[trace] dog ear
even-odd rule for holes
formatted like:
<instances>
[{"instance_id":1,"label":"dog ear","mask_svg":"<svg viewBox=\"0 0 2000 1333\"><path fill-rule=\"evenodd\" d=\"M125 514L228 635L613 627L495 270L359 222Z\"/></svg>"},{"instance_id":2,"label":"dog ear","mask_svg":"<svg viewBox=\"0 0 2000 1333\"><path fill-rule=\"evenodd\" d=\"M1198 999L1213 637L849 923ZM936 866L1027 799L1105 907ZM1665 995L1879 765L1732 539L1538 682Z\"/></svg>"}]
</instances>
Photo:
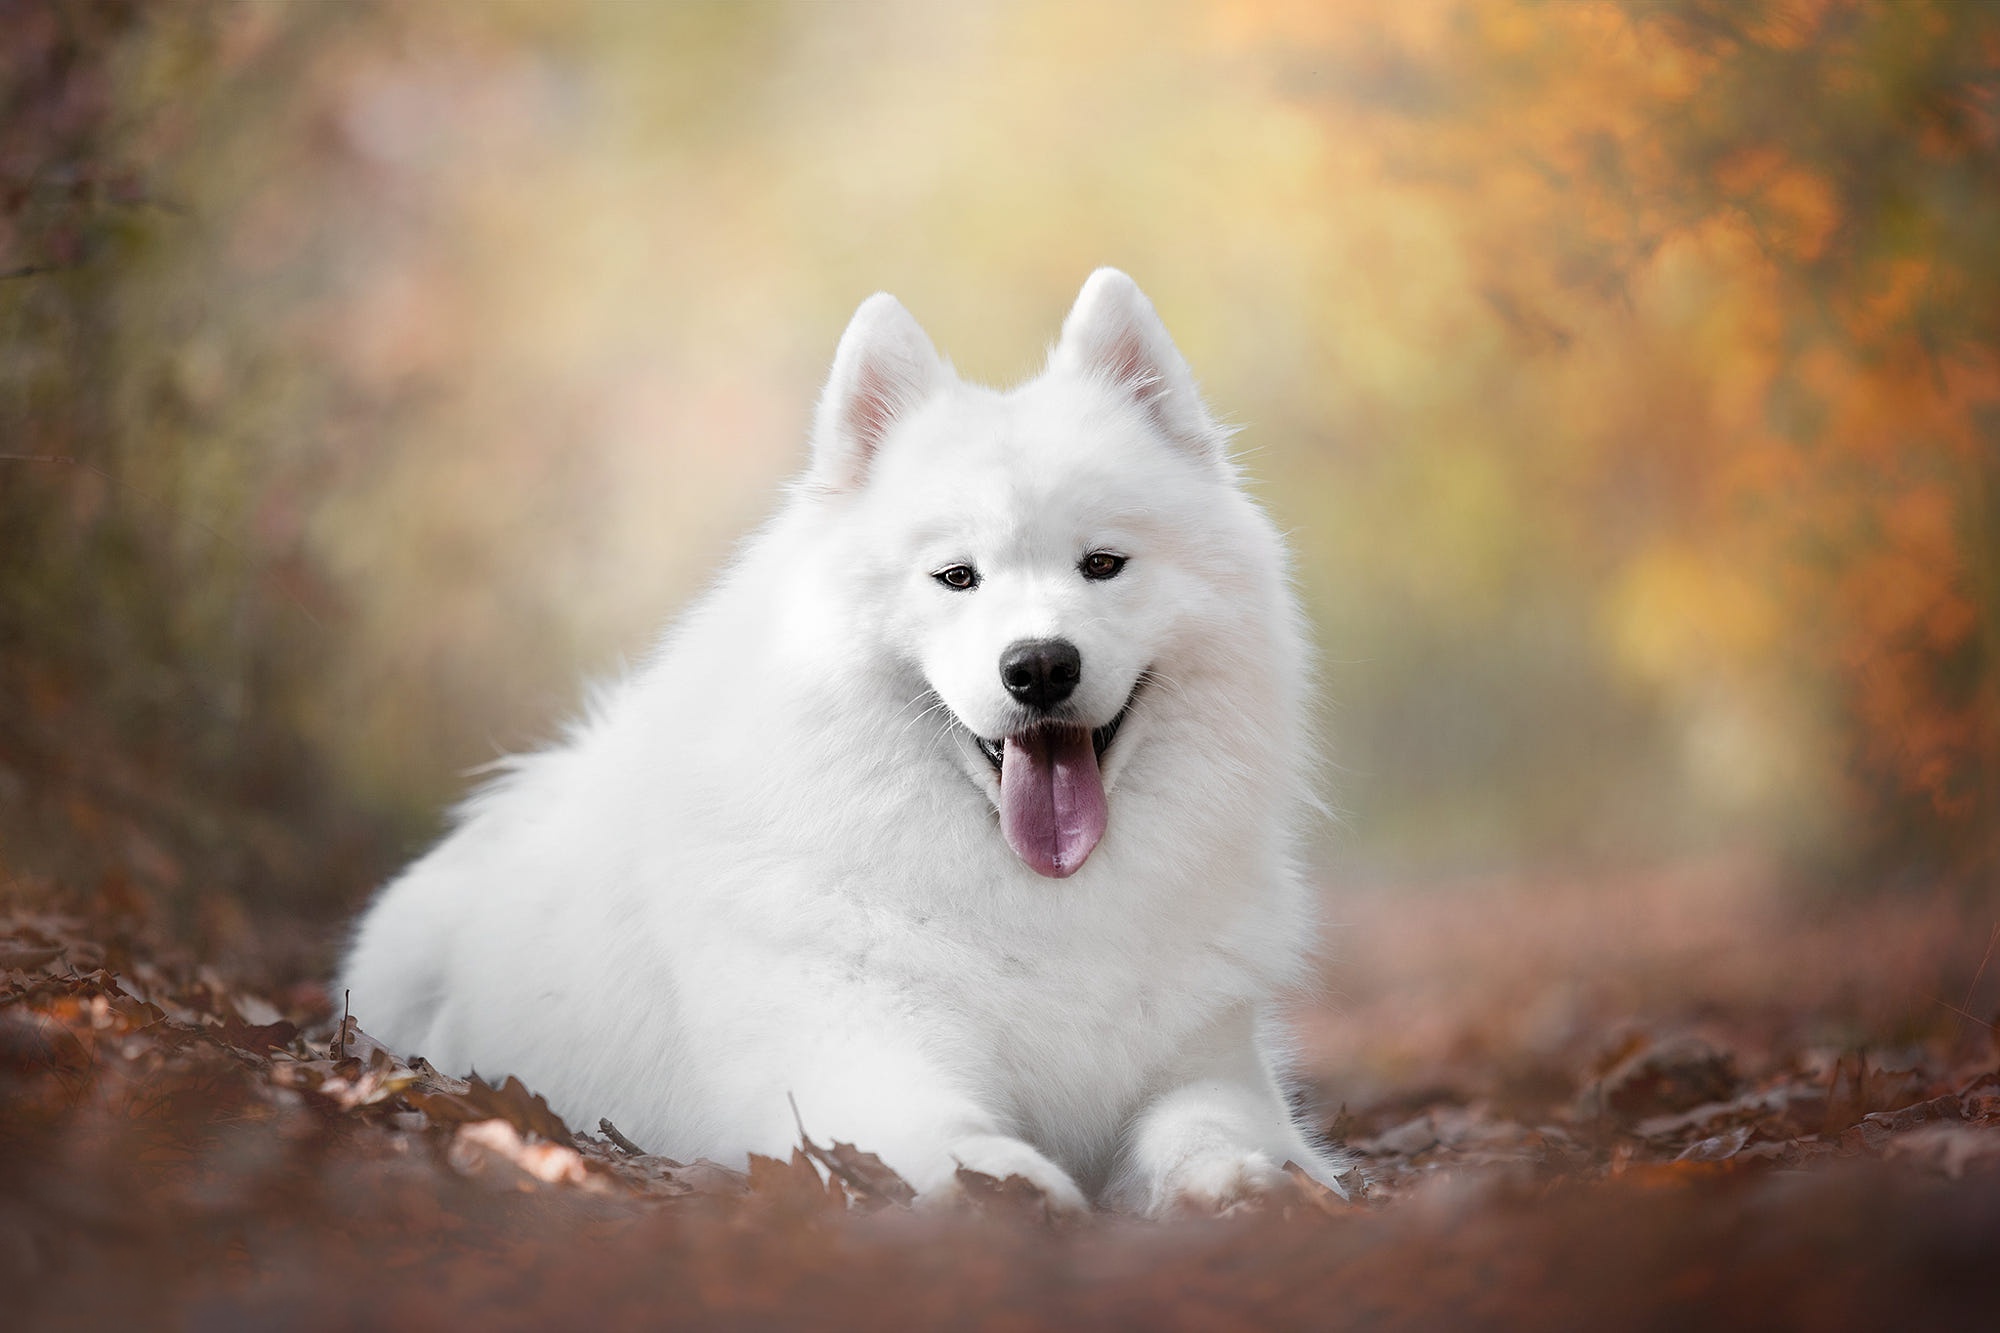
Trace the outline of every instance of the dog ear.
<instances>
[{"instance_id":1,"label":"dog ear","mask_svg":"<svg viewBox=\"0 0 2000 1333\"><path fill-rule=\"evenodd\" d=\"M861 485L871 460L894 422L929 396L947 375L946 367L921 327L895 297L880 291L861 303L840 340L830 375L818 403L814 424L809 482L828 490L847 490Z\"/></svg>"},{"instance_id":2,"label":"dog ear","mask_svg":"<svg viewBox=\"0 0 2000 1333\"><path fill-rule=\"evenodd\" d=\"M1103 267L1090 274L1064 323L1058 344L1051 353L1050 366L1101 379L1145 409L1161 431L1201 456L1221 458L1228 433L1214 422L1203 403L1189 369L1148 299L1129 276L1115 268Z\"/></svg>"}]
</instances>

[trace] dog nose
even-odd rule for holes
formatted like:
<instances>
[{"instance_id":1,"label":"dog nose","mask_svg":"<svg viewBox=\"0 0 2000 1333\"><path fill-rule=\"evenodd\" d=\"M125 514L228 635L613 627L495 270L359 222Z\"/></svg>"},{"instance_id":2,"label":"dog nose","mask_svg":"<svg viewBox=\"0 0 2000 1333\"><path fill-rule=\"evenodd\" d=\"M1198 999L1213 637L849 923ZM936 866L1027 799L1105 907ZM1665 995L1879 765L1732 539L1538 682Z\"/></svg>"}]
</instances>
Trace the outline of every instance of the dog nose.
<instances>
[{"instance_id":1,"label":"dog nose","mask_svg":"<svg viewBox=\"0 0 2000 1333\"><path fill-rule=\"evenodd\" d=\"M1081 654L1074 645L1063 639L1020 640L1007 648L1000 657L1000 675L1007 690L1016 700L1039 709L1049 709L1067 699L1081 679Z\"/></svg>"}]
</instances>

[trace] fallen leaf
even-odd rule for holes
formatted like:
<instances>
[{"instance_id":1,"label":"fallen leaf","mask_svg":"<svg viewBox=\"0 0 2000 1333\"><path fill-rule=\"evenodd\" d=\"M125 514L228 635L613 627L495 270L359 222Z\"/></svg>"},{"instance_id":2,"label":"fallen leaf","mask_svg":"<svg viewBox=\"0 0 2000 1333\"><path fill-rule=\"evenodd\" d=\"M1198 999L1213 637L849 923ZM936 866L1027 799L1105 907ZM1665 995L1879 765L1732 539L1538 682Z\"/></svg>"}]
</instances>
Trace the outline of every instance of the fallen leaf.
<instances>
[{"instance_id":1,"label":"fallen leaf","mask_svg":"<svg viewBox=\"0 0 2000 1333\"><path fill-rule=\"evenodd\" d=\"M367 1059L377 1051L392 1059L399 1059L395 1053L361 1029L357 1020L350 1015L342 1019L330 1044L334 1059L357 1058Z\"/></svg>"},{"instance_id":2,"label":"fallen leaf","mask_svg":"<svg viewBox=\"0 0 2000 1333\"><path fill-rule=\"evenodd\" d=\"M1743 1148L1750 1138L1752 1131L1748 1126L1740 1126L1725 1133L1703 1139L1682 1151L1674 1160L1678 1162L1720 1162L1732 1158Z\"/></svg>"},{"instance_id":3,"label":"fallen leaf","mask_svg":"<svg viewBox=\"0 0 2000 1333\"><path fill-rule=\"evenodd\" d=\"M787 1161L752 1153L748 1157L749 1190L754 1197L782 1208L814 1213L831 1209L845 1211L847 1199L834 1179L823 1180L812 1161L801 1149L795 1148Z\"/></svg>"},{"instance_id":4,"label":"fallen leaf","mask_svg":"<svg viewBox=\"0 0 2000 1333\"><path fill-rule=\"evenodd\" d=\"M1697 1037L1685 1037L1642 1048L1627 1056L1600 1079L1587 1086L1577 1101L1577 1112L1582 1119L1604 1114L1622 1123L1633 1123L1654 1115L1685 1111L1705 1103L1725 1101L1734 1095L1740 1083L1731 1056Z\"/></svg>"},{"instance_id":5,"label":"fallen leaf","mask_svg":"<svg viewBox=\"0 0 2000 1333\"><path fill-rule=\"evenodd\" d=\"M859 1150L855 1145L835 1140L830 1150L816 1144L807 1132L795 1100L791 1102L804 1153L825 1167L853 1193L857 1203L865 1208L892 1205L908 1206L916 1197L915 1190L876 1154Z\"/></svg>"},{"instance_id":6,"label":"fallen leaf","mask_svg":"<svg viewBox=\"0 0 2000 1333\"><path fill-rule=\"evenodd\" d=\"M0 969L39 969L62 956L65 951L60 945L38 945L0 944Z\"/></svg>"},{"instance_id":7,"label":"fallen leaf","mask_svg":"<svg viewBox=\"0 0 2000 1333\"><path fill-rule=\"evenodd\" d=\"M1864 1123L1876 1124L1892 1132L1901 1132L1939 1121L1956 1121L1962 1118L1961 1099L1955 1095L1947 1095L1890 1112L1874 1112L1862 1117Z\"/></svg>"},{"instance_id":8,"label":"fallen leaf","mask_svg":"<svg viewBox=\"0 0 2000 1333\"><path fill-rule=\"evenodd\" d=\"M496 1088L474 1074L466 1083L465 1091L429 1090L412 1070L403 1097L434 1120L444 1123L471 1123L493 1119L504 1119L520 1132L565 1145L572 1145L572 1135L565 1123L549 1107L545 1098L528 1090L515 1076L510 1075Z\"/></svg>"},{"instance_id":9,"label":"fallen leaf","mask_svg":"<svg viewBox=\"0 0 2000 1333\"><path fill-rule=\"evenodd\" d=\"M1933 1123L1893 1137L1883 1148L1885 1158L1909 1163L1941 1174L1952 1180L1960 1179L1970 1170L2000 1170L2000 1130L1975 1128L1956 1123Z\"/></svg>"},{"instance_id":10,"label":"fallen leaf","mask_svg":"<svg viewBox=\"0 0 2000 1333\"><path fill-rule=\"evenodd\" d=\"M1059 1216L1044 1191L1032 1181L1019 1175L1011 1175L1002 1179L959 1165L954 1175L962 1198L980 1212L995 1216L1053 1222Z\"/></svg>"},{"instance_id":11,"label":"fallen leaf","mask_svg":"<svg viewBox=\"0 0 2000 1333\"><path fill-rule=\"evenodd\" d=\"M218 1039L230 1046L261 1056L288 1045L300 1034L295 1024L282 1019L269 1023L249 1025L232 1015L213 1031Z\"/></svg>"},{"instance_id":12,"label":"fallen leaf","mask_svg":"<svg viewBox=\"0 0 2000 1333\"><path fill-rule=\"evenodd\" d=\"M541 1138L527 1138L508 1121L496 1118L461 1125L456 1132L447 1158L462 1174L477 1175L485 1170L485 1154L501 1159L533 1179L545 1183L602 1188L602 1182L594 1180L582 1156L573 1148Z\"/></svg>"},{"instance_id":13,"label":"fallen leaf","mask_svg":"<svg viewBox=\"0 0 2000 1333\"><path fill-rule=\"evenodd\" d=\"M1352 1140L1348 1146L1352 1151L1370 1156L1394 1156L1413 1157L1439 1145L1441 1141L1431 1115L1426 1113L1371 1138Z\"/></svg>"}]
</instances>

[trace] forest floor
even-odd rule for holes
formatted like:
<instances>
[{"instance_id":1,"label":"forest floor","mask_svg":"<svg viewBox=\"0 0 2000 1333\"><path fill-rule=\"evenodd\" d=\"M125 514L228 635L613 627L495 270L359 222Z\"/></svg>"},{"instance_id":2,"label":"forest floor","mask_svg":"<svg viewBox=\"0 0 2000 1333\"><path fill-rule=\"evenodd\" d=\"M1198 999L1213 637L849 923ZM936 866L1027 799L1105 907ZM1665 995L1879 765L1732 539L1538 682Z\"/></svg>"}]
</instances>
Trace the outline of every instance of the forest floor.
<instances>
[{"instance_id":1,"label":"forest floor","mask_svg":"<svg viewBox=\"0 0 2000 1333\"><path fill-rule=\"evenodd\" d=\"M602 1125L565 1125L518 1083L494 1088L395 1058L319 987L258 963L239 922L237 948L197 958L152 920L140 895L116 884L84 897L11 873L0 898L0 1284L21 1327L170 1326L792 1327L1474 1328L1897 1328L1982 1326L2000 1306L2000 1048L1995 1048L1996 924L1959 902L1881 899L1805 905L1742 867L1710 865L1604 881L1519 878L1411 894L1365 891L1342 899L1323 992L1295 1015L1300 1069L1320 1127L1359 1161L1355 1203L1311 1185L1216 1217L1051 1219L1026 1183L967 1179L968 1205L949 1214L908 1208L902 1183L859 1147L804 1140L790 1161L753 1160L747 1172L644 1155Z\"/></svg>"}]
</instances>

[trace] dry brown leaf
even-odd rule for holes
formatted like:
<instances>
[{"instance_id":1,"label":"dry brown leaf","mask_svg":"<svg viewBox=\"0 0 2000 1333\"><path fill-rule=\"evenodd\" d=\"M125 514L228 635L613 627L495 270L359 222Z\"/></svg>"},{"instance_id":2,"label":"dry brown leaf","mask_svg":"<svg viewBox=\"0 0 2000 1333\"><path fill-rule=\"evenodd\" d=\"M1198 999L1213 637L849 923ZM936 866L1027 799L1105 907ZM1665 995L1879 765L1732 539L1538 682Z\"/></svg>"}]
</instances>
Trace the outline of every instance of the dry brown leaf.
<instances>
[{"instance_id":1,"label":"dry brown leaf","mask_svg":"<svg viewBox=\"0 0 2000 1333\"><path fill-rule=\"evenodd\" d=\"M1683 1150L1674 1160L1678 1162L1719 1162L1728 1160L1736 1156L1749 1140L1752 1132L1748 1126L1739 1126L1724 1133L1703 1139Z\"/></svg>"},{"instance_id":2,"label":"dry brown leaf","mask_svg":"<svg viewBox=\"0 0 2000 1333\"><path fill-rule=\"evenodd\" d=\"M781 1208L813 1213L830 1210L845 1211L847 1200L836 1179L822 1179L812 1160L800 1149L795 1148L790 1158L783 1161L753 1153L748 1156L748 1176L751 1196Z\"/></svg>"},{"instance_id":3,"label":"dry brown leaf","mask_svg":"<svg viewBox=\"0 0 2000 1333\"><path fill-rule=\"evenodd\" d=\"M1883 1146L1885 1159L1910 1163L1957 1181L1971 1170L2000 1172L2000 1129L1976 1128L1957 1123L1937 1122L1897 1135Z\"/></svg>"},{"instance_id":4,"label":"dry brown leaf","mask_svg":"<svg viewBox=\"0 0 2000 1333\"><path fill-rule=\"evenodd\" d=\"M851 1188L863 1191L867 1196L888 1204L907 1205L915 1201L916 1191L876 1154L859 1150L855 1145L835 1140L829 1153L820 1159Z\"/></svg>"},{"instance_id":5,"label":"dry brown leaf","mask_svg":"<svg viewBox=\"0 0 2000 1333\"><path fill-rule=\"evenodd\" d=\"M1963 1118L1960 1098L1955 1095L1946 1095L1889 1112L1872 1112L1862 1118L1864 1122L1877 1124L1892 1132L1899 1132L1942 1121L1957 1121Z\"/></svg>"},{"instance_id":6,"label":"dry brown leaf","mask_svg":"<svg viewBox=\"0 0 2000 1333\"><path fill-rule=\"evenodd\" d=\"M214 1030L214 1035L227 1045L257 1055L264 1055L287 1046L300 1035L296 1024L281 1019L275 1022L251 1025L232 1015Z\"/></svg>"},{"instance_id":7,"label":"dry brown leaf","mask_svg":"<svg viewBox=\"0 0 2000 1333\"><path fill-rule=\"evenodd\" d=\"M447 1158L461 1174L476 1175L484 1173L489 1158L498 1158L542 1184L563 1184L602 1191L605 1182L591 1174L582 1156L574 1148L544 1139L526 1137L506 1120L496 1118L461 1125L455 1133Z\"/></svg>"},{"instance_id":8,"label":"dry brown leaf","mask_svg":"<svg viewBox=\"0 0 2000 1333\"><path fill-rule=\"evenodd\" d=\"M65 951L62 946L54 944L44 945L13 943L0 944L0 969L39 969L63 956Z\"/></svg>"},{"instance_id":9,"label":"dry brown leaf","mask_svg":"<svg viewBox=\"0 0 2000 1333\"><path fill-rule=\"evenodd\" d=\"M1705 1103L1726 1101L1734 1095L1740 1083L1731 1056L1697 1037L1684 1037L1636 1049L1585 1089L1576 1102L1578 1116L1587 1119L1603 1115L1622 1123L1633 1123L1651 1116L1684 1111Z\"/></svg>"},{"instance_id":10,"label":"dry brown leaf","mask_svg":"<svg viewBox=\"0 0 2000 1333\"><path fill-rule=\"evenodd\" d=\"M751 1191L751 1180L746 1172L726 1167L705 1158L685 1165L670 1158L650 1155L634 1157L620 1153L608 1158L592 1158L642 1192L672 1197L691 1195L722 1196L744 1196Z\"/></svg>"},{"instance_id":11,"label":"dry brown leaf","mask_svg":"<svg viewBox=\"0 0 2000 1333\"><path fill-rule=\"evenodd\" d=\"M1002 1179L959 1165L955 1172L955 1178L963 1199L981 1213L995 1217L1050 1222L1058 1220L1060 1213L1040 1187L1025 1177L1014 1174Z\"/></svg>"},{"instance_id":12,"label":"dry brown leaf","mask_svg":"<svg viewBox=\"0 0 2000 1333\"><path fill-rule=\"evenodd\" d=\"M444 1093L461 1096L467 1093L471 1086L470 1081L442 1074L423 1057L419 1056L409 1061L409 1066L416 1079L414 1086L425 1092Z\"/></svg>"},{"instance_id":13,"label":"dry brown leaf","mask_svg":"<svg viewBox=\"0 0 2000 1333\"><path fill-rule=\"evenodd\" d=\"M491 1119L503 1119L523 1134L530 1134L571 1147L574 1141L567 1125L551 1110L543 1096L530 1092L515 1076L509 1075L497 1089L473 1074L462 1092L430 1088L412 1070L403 1088L404 1099L439 1123L474 1123Z\"/></svg>"},{"instance_id":14,"label":"dry brown leaf","mask_svg":"<svg viewBox=\"0 0 2000 1333\"><path fill-rule=\"evenodd\" d=\"M330 1043L330 1053L334 1059L357 1058L366 1059L379 1052L392 1059L398 1059L395 1053L361 1029L357 1020L350 1015L342 1018Z\"/></svg>"},{"instance_id":15,"label":"dry brown leaf","mask_svg":"<svg viewBox=\"0 0 2000 1333\"><path fill-rule=\"evenodd\" d=\"M889 1205L907 1206L915 1201L916 1191L875 1153L861 1151L853 1144L834 1141L830 1150L817 1145L807 1132L794 1099L791 1104L804 1152L843 1183L859 1205L865 1209Z\"/></svg>"},{"instance_id":16,"label":"dry brown leaf","mask_svg":"<svg viewBox=\"0 0 2000 1333\"><path fill-rule=\"evenodd\" d=\"M1372 1157L1414 1157L1439 1145L1440 1139L1431 1114L1427 1112L1372 1137L1352 1140L1348 1145L1352 1151Z\"/></svg>"},{"instance_id":17,"label":"dry brown leaf","mask_svg":"<svg viewBox=\"0 0 2000 1333\"><path fill-rule=\"evenodd\" d=\"M274 1059L270 1065L272 1081L280 1086L308 1092L350 1111L363 1107L384 1106L410 1089L416 1079L412 1072L379 1049L366 1061L357 1058L309 1061Z\"/></svg>"}]
</instances>

